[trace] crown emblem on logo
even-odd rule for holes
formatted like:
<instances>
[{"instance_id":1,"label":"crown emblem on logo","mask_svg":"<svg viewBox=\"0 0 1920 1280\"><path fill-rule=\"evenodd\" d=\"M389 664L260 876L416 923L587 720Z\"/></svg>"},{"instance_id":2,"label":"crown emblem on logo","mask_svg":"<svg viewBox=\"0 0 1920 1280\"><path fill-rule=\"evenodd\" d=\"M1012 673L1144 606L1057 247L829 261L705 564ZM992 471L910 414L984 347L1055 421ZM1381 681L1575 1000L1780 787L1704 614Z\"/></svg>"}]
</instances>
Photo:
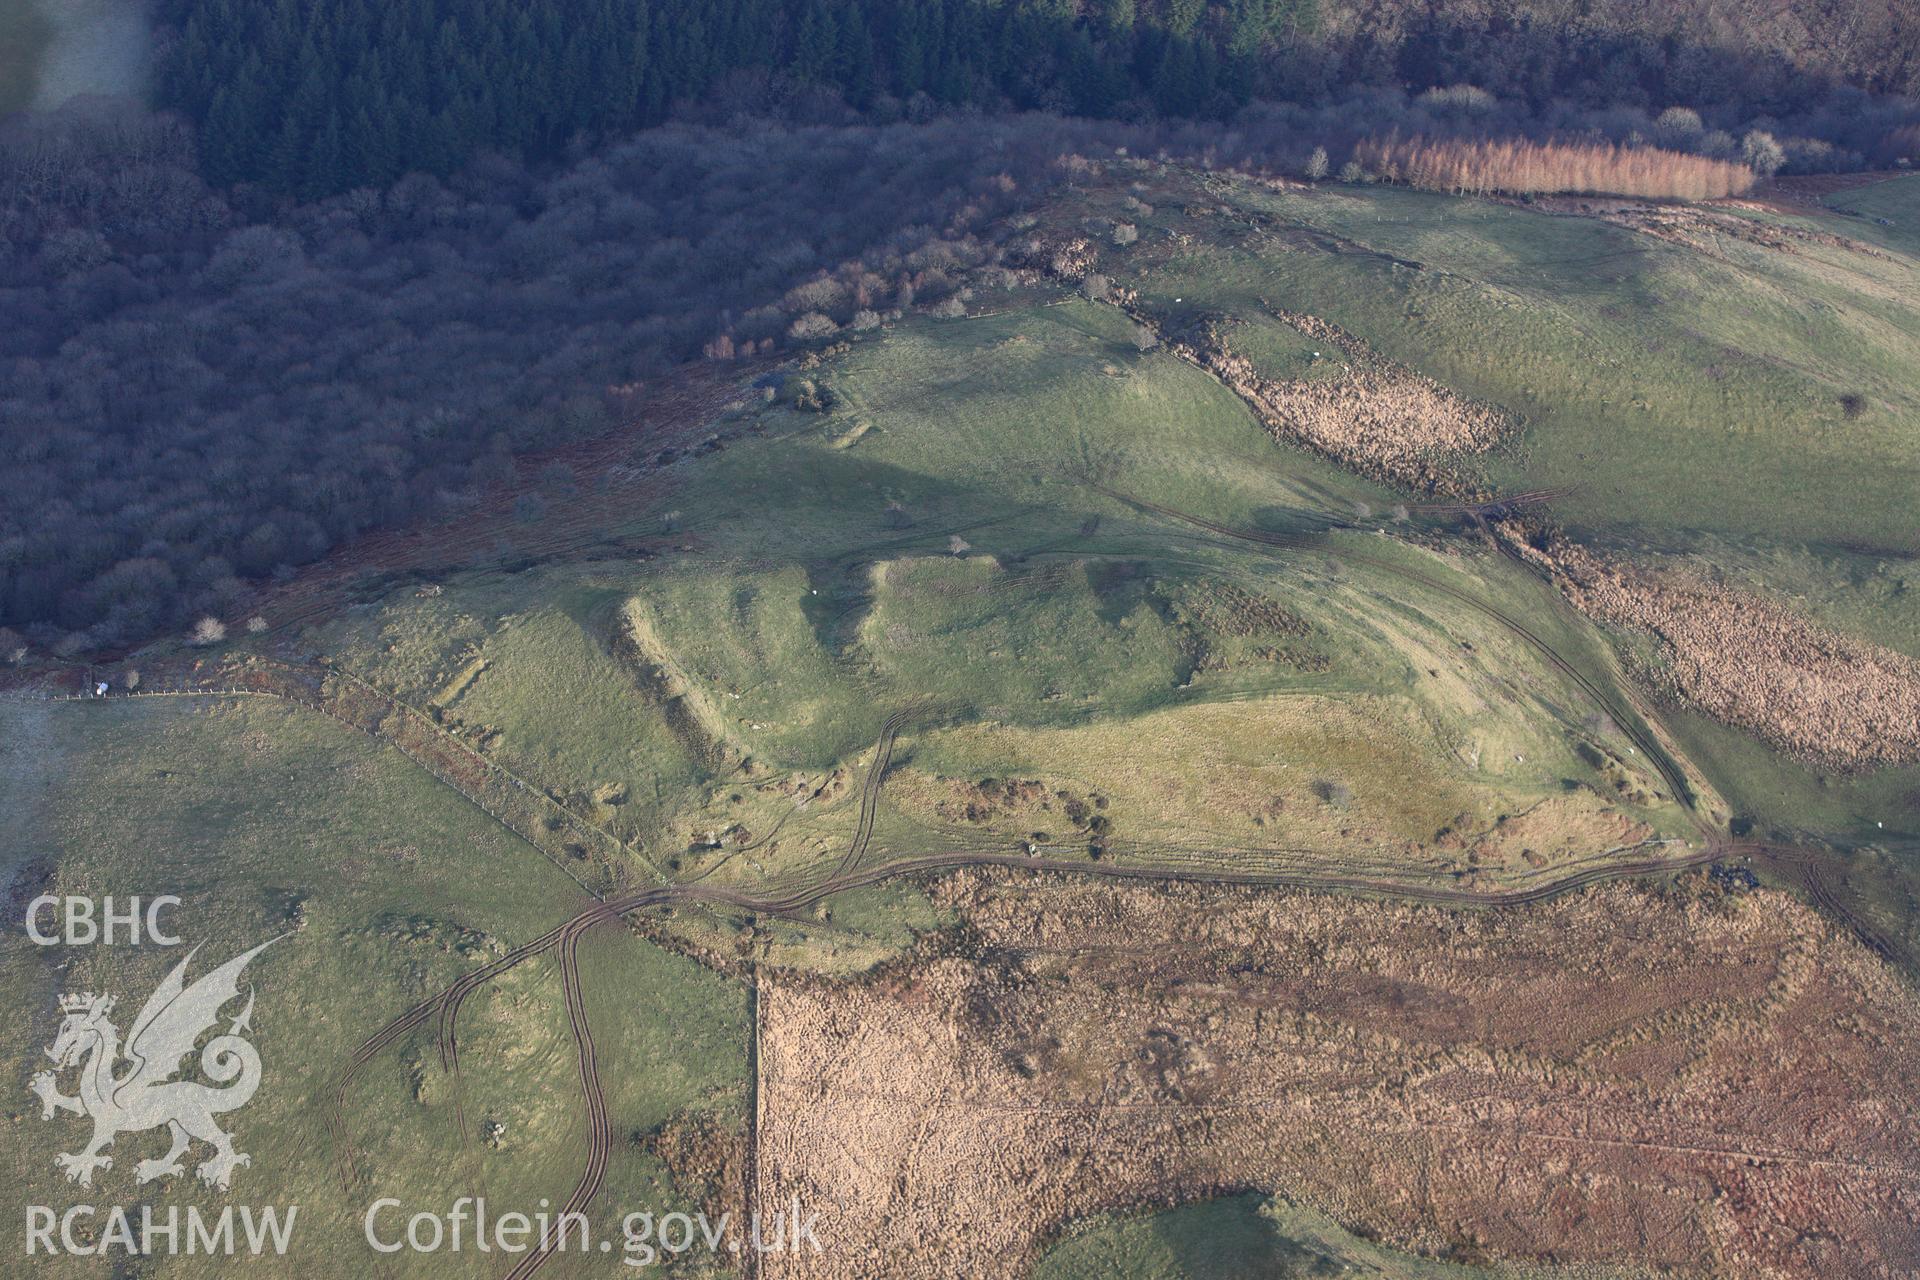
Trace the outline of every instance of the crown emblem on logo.
<instances>
[{"instance_id":1,"label":"crown emblem on logo","mask_svg":"<svg viewBox=\"0 0 1920 1280\"><path fill-rule=\"evenodd\" d=\"M46 1052L54 1067L32 1075L28 1088L41 1099L41 1119L50 1121L63 1112L92 1120L92 1137L80 1151L58 1154L54 1162L74 1184L91 1188L96 1172L113 1167L113 1157L104 1153L118 1135L166 1128L174 1143L163 1157L138 1161L134 1171L137 1185L183 1173L182 1157L196 1141L213 1147L212 1155L197 1166L197 1177L208 1186L226 1191L236 1170L252 1162L214 1118L246 1106L263 1076L259 1053L249 1039L254 1001L249 987L244 1009L229 1021L222 1018L221 1009L242 997L239 979L248 964L279 937L250 949L189 984L185 976L198 948L177 963L140 1008L123 1047L120 1029L108 1018L116 999L104 992L66 993L57 998L64 1019ZM59 1074L79 1070L79 1093L70 1096L61 1089ZM198 1063L191 1079L177 1079L197 1054Z\"/></svg>"}]
</instances>

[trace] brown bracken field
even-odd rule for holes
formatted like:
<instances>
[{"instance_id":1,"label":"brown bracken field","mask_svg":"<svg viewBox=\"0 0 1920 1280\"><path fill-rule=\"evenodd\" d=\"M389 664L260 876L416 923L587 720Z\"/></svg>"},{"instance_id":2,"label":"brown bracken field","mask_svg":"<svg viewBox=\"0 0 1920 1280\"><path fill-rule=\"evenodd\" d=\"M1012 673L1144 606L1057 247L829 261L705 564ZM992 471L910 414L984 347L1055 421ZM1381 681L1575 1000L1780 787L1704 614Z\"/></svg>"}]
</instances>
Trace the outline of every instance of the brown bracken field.
<instances>
[{"instance_id":1,"label":"brown bracken field","mask_svg":"<svg viewBox=\"0 0 1920 1280\"><path fill-rule=\"evenodd\" d=\"M762 976L756 1200L768 1209L797 1197L817 1213L825 1254L762 1258L765 1276L1016 1276L1069 1220L1104 1209L1158 1205L1237 1188L1279 1193L1327 1212L1365 1236L1431 1256L1571 1265L1633 1262L1664 1275L1753 1277L1912 1276L1920 1265L1920 999L1881 960L1811 909L1781 891L1728 889L1702 874L1665 888L1615 884L1518 910L1464 911L1278 891L1118 885L966 871L938 883L934 896L963 922L862 980Z\"/></svg>"},{"instance_id":2,"label":"brown bracken field","mask_svg":"<svg viewBox=\"0 0 1920 1280\"><path fill-rule=\"evenodd\" d=\"M1920 660L1822 627L1769 600L1682 573L1650 571L1562 541L1546 553L1528 552L1550 569L1571 601L1592 617L1657 636L1669 665L1658 675L1685 700L1716 717L1756 733L1801 758L1843 770L1874 767L1920 760Z\"/></svg>"}]
</instances>

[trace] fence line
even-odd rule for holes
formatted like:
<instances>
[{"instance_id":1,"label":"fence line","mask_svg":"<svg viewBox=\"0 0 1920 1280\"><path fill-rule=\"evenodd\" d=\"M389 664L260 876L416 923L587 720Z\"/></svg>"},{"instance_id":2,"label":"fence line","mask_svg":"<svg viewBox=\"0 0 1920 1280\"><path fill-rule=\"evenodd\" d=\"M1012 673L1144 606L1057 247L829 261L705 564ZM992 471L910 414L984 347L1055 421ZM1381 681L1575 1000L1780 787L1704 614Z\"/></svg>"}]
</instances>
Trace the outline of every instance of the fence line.
<instances>
[{"instance_id":1,"label":"fence line","mask_svg":"<svg viewBox=\"0 0 1920 1280\"><path fill-rule=\"evenodd\" d=\"M88 692L0 695L0 700L21 703L101 702L164 697L265 697L305 707L393 749L475 806L532 848L594 899L603 901L605 897L506 816L468 788L393 737L384 737L374 729L357 723L322 702L279 690L229 686L127 690L101 695ZM584 823L542 789L531 784L506 767L479 754L403 700L381 690L352 673L336 667L312 669L318 676L340 675L382 701L422 722L435 736L506 779L518 792L535 797L560 815L573 830L592 832L624 853L634 854L660 884L670 883L645 851L590 823Z\"/></svg>"}]
</instances>

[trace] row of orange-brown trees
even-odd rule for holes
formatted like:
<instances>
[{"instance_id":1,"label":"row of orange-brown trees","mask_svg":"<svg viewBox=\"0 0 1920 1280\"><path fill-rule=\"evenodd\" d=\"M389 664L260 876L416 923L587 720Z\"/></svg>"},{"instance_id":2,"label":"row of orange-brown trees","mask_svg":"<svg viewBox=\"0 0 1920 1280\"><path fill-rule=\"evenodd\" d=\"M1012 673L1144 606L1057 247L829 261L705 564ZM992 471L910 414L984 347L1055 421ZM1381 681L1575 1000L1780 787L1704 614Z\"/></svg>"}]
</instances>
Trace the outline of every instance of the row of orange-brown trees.
<instances>
[{"instance_id":1,"label":"row of orange-brown trees","mask_svg":"<svg viewBox=\"0 0 1920 1280\"><path fill-rule=\"evenodd\" d=\"M1392 137L1365 141L1355 152L1356 161L1382 178L1423 189L1468 194L1526 194L1579 193L1698 200L1746 193L1755 181L1754 171L1742 164L1655 148L1567 142L1540 143L1526 140L1437 140Z\"/></svg>"}]
</instances>

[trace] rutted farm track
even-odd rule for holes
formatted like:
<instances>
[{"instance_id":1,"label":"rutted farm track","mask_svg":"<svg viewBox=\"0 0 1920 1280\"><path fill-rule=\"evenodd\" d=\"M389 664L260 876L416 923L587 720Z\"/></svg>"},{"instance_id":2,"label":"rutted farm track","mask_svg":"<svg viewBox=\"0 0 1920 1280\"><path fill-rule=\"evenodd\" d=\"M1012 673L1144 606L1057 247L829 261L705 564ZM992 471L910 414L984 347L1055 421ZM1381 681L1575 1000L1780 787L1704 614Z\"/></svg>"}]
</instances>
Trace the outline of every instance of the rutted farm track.
<instances>
[{"instance_id":1,"label":"rutted farm track","mask_svg":"<svg viewBox=\"0 0 1920 1280\"><path fill-rule=\"evenodd\" d=\"M272 697L300 705L392 746L503 824L579 885L588 903L564 923L463 976L395 1019L359 1046L334 1090L329 1126L343 1180L351 1186L351 1153L343 1120L355 1079L367 1062L431 1019L443 1066L454 1082L457 1124L465 1131L459 1104L459 1015L468 996L525 961L553 953L558 959L581 1091L587 1157L565 1209L580 1212L593 1203L604 1181L611 1142L610 1123L576 958L579 939L598 926L617 923L630 914L678 902L772 915L796 913L838 893L901 878L942 874L966 868L1037 871L1121 881L1313 889L1459 907L1514 908L1611 880L1660 877L1726 860L1758 860L1790 870L1820 907L1840 915L1877 950L1891 955L1892 946L1855 923L1820 879L1817 855L1771 845L1730 841L1714 835L1683 853L1584 862L1511 890L1480 890L1395 878L1387 865L1340 867L1305 850L1268 852L1298 859L1297 868L1242 872L1184 863L1183 851L1142 846L1123 851L1136 861L1094 861L1018 854L986 847L978 832L935 832L946 849L869 863L875 812L895 741L922 709L906 708L887 718L861 788L859 822L844 854L831 871L778 879L755 889L695 882L622 889L611 873L598 891L578 876L564 851L551 850L544 819L557 814L565 833L596 846L602 868L644 865L642 852L567 811L538 787L477 751L406 703L337 668L254 661L207 677L107 699L66 698L87 703L151 697ZM518 1280L536 1273L550 1255L532 1251L510 1273Z\"/></svg>"},{"instance_id":2,"label":"rutted farm track","mask_svg":"<svg viewBox=\"0 0 1920 1280\"><path fill-rule=\"evenodd\" d=\"M73 701L95 702L147 697L273 697L303 706L393 747L507 827L579 887L585 904L565 922L463 976L392 1021L357 1047L333 1091L329 1128L344 1184L351 1187L353 1163L344 1118L358 1073L376 1056L431 1020L443 1068L453 1082L456 1124L465 1140L460 1084L459 1017L468 996L524 962L553 953L558 961L580 1086L586 1157L565 1209L577 1213L592 1204L605 1181L612 1131L576 955L582 936L638 912L681 902L776 916L802 911L835 894L900 878L944 874L966 868L1035 871L1116 881L1319 890L1466 908L1515 908L1613 880L1660 877L1725 861L1758 861L1781 873L1884 957L1897 949L1850 913L1821 876L1819 855L1790 847L1729 840L1695 815L1700 840L1677 853L1615 848L1498 889L1468 888L1433 870L1329 857L1310 850L1242 850L1261 870L1230 870L1217 865L1219 852L1116 842L1104 860L1019 855L986 834L959 829L927 832L931 849L873 860L875 817L896 740L927 709L904 707L885 719L860 788L856 828L837 861L752 888L666 879L641 848L571 812L540 786L484 755L419 709L339 667L254 659L202 676L197 669L168 687ZM1506 630L1581 690L1619 725L1685 806L1696 807L1686 772L1627 693L1602 687L1526 624L1468 592L1388 558L1328 546L1324 537L1241 530L1103 488L1109 498L1233 541L1279 550L1311 548L1382 571L1461 603ZM524 1255L509 1275L520 1280L539 1271L551 1254L538 1251ZM656 882L639 888L625 881L635 868ZM1444 508L1477 517L1483 504L1461 503ZM1514 505L1558 496L1544 492L1508 500Z\"/></svg>"},{"instance_id":3,"label":"rutted farm track","mask_svg":"<svg viewBox=\"0 0 1920 1280\"><path fill-rule=\"evenodd\" d=\"M1664 876L1722 861L1760 857L1777 861L1807 861L1801 851L1759 844L1720 841L1678 857L1652 858L1584 868L1527 889L1498 893L1404 885L1361 877L1240 873L1106 863L974 851L932 854L850 869L794 889L775 882L762 893L698 883L651 888L589 907L562 925L465 976L416 1005L362 1044L335 1089L329 1126L343 1170L350 1162L343 1118L351 1089L361 1068L405 1034L435 1018L442 1061L450 1072L458 1072L457 1023L460 1007L473 991L527 960L557 950L582 1084L587 1157L580 1178L564 1208L581 1213L591 1204L604 1182L611 1132L591 1031L585 1014L575 951L584 933L636 912L676 903L699 903L770 915L792 914L839 893L900 878L982 868L1054 873L1122 881L1332 890L1414 902L1462 907L1512 908L1609 881ZM512 1280L523 1280L544 1265L552 1250L529 1252L510 1273Z\"/></svg>"}]
</instances>

